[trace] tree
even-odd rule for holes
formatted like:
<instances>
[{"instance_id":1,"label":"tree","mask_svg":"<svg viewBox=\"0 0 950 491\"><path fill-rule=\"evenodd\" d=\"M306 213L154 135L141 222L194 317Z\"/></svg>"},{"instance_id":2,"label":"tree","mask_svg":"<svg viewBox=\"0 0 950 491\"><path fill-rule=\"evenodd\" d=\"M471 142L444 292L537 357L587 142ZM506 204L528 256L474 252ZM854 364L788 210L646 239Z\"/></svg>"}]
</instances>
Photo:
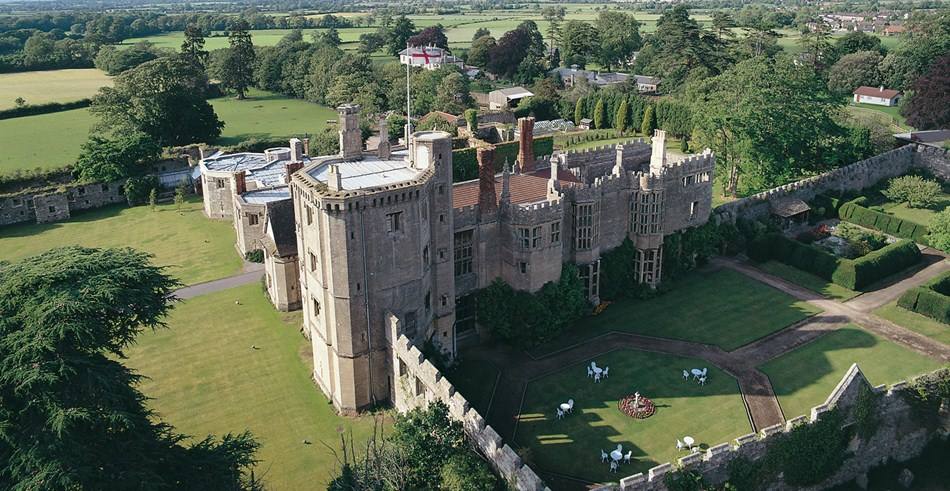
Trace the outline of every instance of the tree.
<instances>
[{"instance_id":1,"label":"tree","mask_svg":"<svg viewBox=\"0 0 950 491\"><path fill-rule=\"evenodd\" d=\"M142 41L133 46L122 49L116 49L116 47L111 45L102 46L99 50L94 61L96 68L104 71L110 75L116 75L122 72L135 67L145 62L158 58L159 54L152 44L146 41Z\"/></svg>"},{"instance_id":2,"label":"tree","mask_svg":"<svg viewBox=\"0 0 950 491\"><path fill-rule=\"evenodd\" d=\"M400 16L395 22L392 27L387 30L387 45L390 55L396 56L399 52L407 47L407 42L415 33L415 27L412 21L404 16Z\"/></svg>"},{"instance_id":3,"label":"tree","mask_svg":"<svg viewBox=\"0 0 950 491\"><path fill-rule=\"evenodd\" d=\"M176 186L174 197L174 203L179 214L183 213L182 212L185 201L185 196L187 192L187 184L183 181Z\"/></svg>"},{"instance_id":4,"label":"tree","mask_svg":"<svg viewBox=\"0 0 950 491\"><path fill-rule=\"evenodd\" d=\"M928 227L929 232L926 238L929 245L945 252L950 252L950 208L947 208L933 216Z\"/></svg>"},{"instance_id":5,"label":"tree","mask_svg":"<svg viewBox=\"0 0 950 491\"><path fill-rule=\"evenodd\" d=\"M253 85L254 80L253 75L254 64L256 57L250 34L247 30L248 26L246 22L242 20L233 25L228 35L229 47L223 65L223 69L220 75L221 84L225 87L236 91L238 100L244 100L247 89Z\"/></svg>"},{"instance_id":6,"label":"tree","mask_svg":"<svg viewBox=\"0 0 950 491\"><path fill-rule=\"evenodd\" d=\"M596 129L603 129L607 126L606 114L606 110L603 99L599 98L594 108L593 121Z\"/></svg>"},{"instance_id":7,"label":"tree","mask_svg":"<svg viewBox=\"0 0 950 491\"><path fill-rule=\"evenodd\" d=\"M457 129L456 125L448 121L443 117L437 114L425 118L422 122L420 122L416 129L420 131L444 131L449 133L454 136L455 136Z\"/></svg>"},{"instance_id":8,"label":"tree","mask_svg":"<svg viewBox=\"0 0 950 491\"><path fill-rule=\"evenodd\" d=\"M642 40L639 32L640 22L632 15L617 11L602 10L598 15L596 23L596 29L599 34L600 44L595 54L595 59L609 71L614 66L622 66L630 60L634 52L640 48Z\"/></svg>"},{"instance_id":9,"label":"tree","mask_svg":"<svg viewBox=\"0 0 950 491\"><path fill-rule=\"evenodd\" d=\"M359 46L358 50L360 53L369 54L376 52L385 44L385 38L378 32L362 33L359 38Z\"/></svg>"},{"instance_id":10,"label":"tree","mask_svg":"<svg viewBox=\"0 0 950 491\"><path fill-rule=\"evenodd\" d=\"M812 67L815 72L822 73L836 61L837 54L831 43L831 27L825 22L820 20L812 25L814 27L806 27L801 34L800 44L803 52L799 55L801 60Z\"/></svg>"},{"instance_id":11,"label":"tree","mask_svg":"<svg viewBox=\"0 0 950 491\"><path fill-rule=\"evenodd\" d=\"M440 489L447 491L493 491L498 481L478 455L471 452L455 455L447 460L440 470L441 485Z\"/></svg>"},{"instance_id":12,"label":"tree","mask_svg":"<svg viewBox=\"0 0 950 491\"><path fill-rule=\"evenodd\" d=\"M436 46L444 49L448 49L448 40L444 32L444 27L440 24L427 27L423 29L418 33L410 37L407 42L411 46L423 47L428 46Z\"/></svg>"},{"instance_id":13,"label":"tree","mask_svg":"<svg viewBox=\"0 0 950 491\"><path fill-rule=\"evenodd\" d=\"M93 100L91 111L100 118L99 126L115 132L142 131L163 146L215 141L224 125L217 117L212 107L205 99L207 88L207 78L201 68L179 57L163 57L143 64L121 74L114 79L114 87L102 87Z\"/></svg>"},{"instance_id":14,"label":"tree","mask_svg":"<svg viewBox=\"0 0 950 491\"><path fill-rule=\"evenodd\" d=\"M146 172L148 165L157 161L161 153L161 146L150 136L142 132L135 131L127 133L120 133L110 139L93 134L81 147L80 154L75 165L75 170L80 180L87 182L114 182L133 176L141 175Z\"/></svg>"},{"instance_id":15,"label":"tree","mask_svg":"<svg viewBox=\"0 0 950 491\"><path fill-rule=\"evenodd\" d=\"M935 13L915 12L905 24L907 30L903 37L903 41L886 55L881 69L887 87L898 90L907 90L922 74L926 73L935 60L946 55L950 50L950 9L939 9Z\"/></svg>"},{"instance_id":16,"label":"tree","mask_svg":"<svg viewBox=\"0 0 950 491\"><path fill-rule=\"evenodd\" d=\"M468 78L455 70L447 75L440 81L436 90L436 95L434 107L438 110L457 115L462 113L465 109L472 106L473 102L469 89Z\"/></svg>"},{"instance_id":17,"label":"tree","mask_svg":"<svg viewBox=\"0 0 950 491\"><path fill-rule=\"evenodd\" d=\"M552 52L559 46L560 34L560 22L564 19L566 12L565 7L558 5L548 5L541 9L542 18L548 22L548 28L547 32L549 45Z\"/></svg>"},{"instance_id":18,"label":"tree","mask_svg":"<svg viewBox=\"0 0 950 491\"><path fill-rule=\"evenodd\" d=\"M854 53L868 51L876 52L880 54L882 51L881 39L876 36L868 34L862 31L852 31L839 38L835 43L835 50L839 56L843 56Z\"/></svg>"},{"instance_id":19,"label":"tree","mask_svg":"<svg viewBox=\"0 0 950 491\"><path fill-rule=\"evenodd\" d=\"M474 39L471 47L468 52L468 63L481 68L485 68L488 66L491 59L491 55L495 48L496 44L496 39L488 35Z\"/></svg>"},{"instance_id":20,"label":"tree","mask_svg":"<svg viewBox=\"0 0 950 491\"><path fill-rule=\"evenodd\" d=\"M475 40L477 40L482 37L491 35L491 33L489 29L483 27L478 27L473 35L472 39L473 45Z\"/></svg>"},{"instance_id":21,"label":"tree","mask_svg":"<svg viewBox=\"0 0 950 491\"><path fill-rule=\"evenodd\" d=\"M737 26L735 20L729 12L725 11L713 11L711 21L713 29L719 41L722 42L728 39L735 37L735 33L731 29Z\"/></svg>"},{"instance_id":22,"label":"tree","mask_svg":"<svg viewBox=\"0 0 950 491\"><path fill-rule=\"evenodd\" d=\"M478 111L475 109L466 109L464 112L464 116L468 129L473 132L477 129L478 125Z\"/></svg>"},{"instance_id":23,"label":"tree","mask_svg":"<svg viewBox=\"0 0 950 491\"><path fill-rule=\"evenodd\" d=\"M618 108L614 121L615 121L614 126L620 133L624 133L627 131L629 123L629 109L628 104L625 97L621 102Z\"/></svg>"},{"instance_id":24,"label":"tree","mask_svg":"<svg viewBox=\"0 0 950 491\"><path fill-rule=\"evenodd\" d=\"M338 133L328 126L321 131L316 133L311 140L311 154L316 156L335 155L340 151L339 146L339 137ZM402 132L396 133L397 135L401 133Z\"/></svg>"},{"instance_id":25,"label":"tree","mask_svg":"<svg viewBox=\"0 0 950 491\"><path fill-rule=\"evenodd\" d=\"M887 188L881 193L892 200L904 203L913 208L925 208L933 205L937 200L942 190L939 182L912 175L899 177L890 180Z\"/></svg>"},{"instance_id":26,"label":"tree","mask_svg":"<svg viewBox=\"0 0 950 491\"><path fill-rule=\"evenodd\" d=\"M543 72L544 46L543 38L536 25L533 21L528 20L520 23L516 29L506 32L491 51L488 68L491 72L508 79L514 79L526 83L532 80Z\"/></svg>"},{"instance_id":27,"label":"tree","mask_svg":"<svg viewBox=\"0 0 950 491\"><path fill-rule=\"evenodd\" d=\"M584 98L582 97L577 99L574 110L574 123L579 126L582 119L583 119L584 113L583 111L584 107Z\"/></svg>"},{"instance_id":28,"label":"tree","mask_svg":"<svg viewBox=\"0 0 950 491\"><path fill-rule=\"evenodd\" d=\"M641 130L642 134L646 137L652 137L653 133L656 128L656 123L654 115L654 109L652 105L648 105L644 111L641 126Z\"/></svg>"},{"instance_id":29,"label":"tree","mask_svg":"<svg viewBox=\"0 0 950 491\"><path fill-rule=\"evenodd\" d=\"M184 31L184 40L181 47L181 51L183 58L196 65L203 68L207 59L209 53L204 50L205 39L204 34L200 28L193 24L189 24Z\"/></svg>"},{"instance_id":30,"label":"tree","mask_svg":"<svg viewBox=\"0 0 950 491\"><path fill-rule=\"evenodd\" d=\"M915 128L922 130L940 129L950 127L950 74L950 54L936 60L927 72L917 79L912 86L912 91L907 101L901 109L901 113L907 118L907 123Z\"/></svg>"},{"instance_id":31,"label":"tree","mask_svg":"<svg viewBox=\"0 0 950 491\"><path fill-rule=\"evenodd\" d=\"M568 66L577 65L581 67L585 66L589 58L593 56L600 45L599 34L597 30L591 25L586 22L577 20L570 20L564 24L560 34L560 44L559 49L561 53L563 63Z\"/></svg>"},{"instance_id":32,"label":"tree","mask_svg":"<svg viewBox=\"0 0 950 491\"><path fill-rule=\"evenodd\" d=\"M858 86L878 86L881 80L881 76L878 67L883 58L875 51L861 51L841 57L828 71L828 87L832 92L842 95L850 95Z\"/></svg>"},{"instance_id":33,"label":"tree","mask_svg":"<svg viewBox=\"0 0 950 491\"><path fill-rule=\"evenodd\" d=\"M698 22L690 17L688 8L682 4L666 10L657 21L656 30L649 38L637 58L635 69L637 73L660 76L667 91L676 90L686 82L688 78L702 78L715 75L721 72L729 63L717 38L714 34L704 31Z\"/></svg>"},{"instance_id":34,"label":"tree","mask_svg":"<svg viewBox=\"0 0 950 491\"><path fill-rule=\"evenodd\" d=\"M149 207L152 212L156 211L157 203L157 190L154 188L149 191L148 202Z\"/></svg>"},{"instance_id":35,"label":"tree","mask_svg":"<svg viewBox=\"0 0 950 491\"><path fill-rule=\"evenodd\" d=\"M322 32L315 32L312 36L314 44L322 44L327 46L336 47L340 46L342 43L339 33L336 28L332 27Z\"/></svg>"},{"instance_id":36,"label":"tree","mask_svg":"<svg viewBox=\"0 0 950 491\"><path fill-rule=\"evenodd\" d=\"M171 307L172 292L180 285L156 266L150 264L148 255L128 248L99 250L74 246L55 249L13 264L0 265L0 426L4 429L0 445L0 480L11 489L101 489L140 488L144 482L154 489L252 489L246 473L254 463L254 453L258 445L248 433L225 436L219 441L210 436L190 444L147 407L147 398L137 389L142 377L119 362L141 331L159 329Z\"/></svg>"}]
</instances>

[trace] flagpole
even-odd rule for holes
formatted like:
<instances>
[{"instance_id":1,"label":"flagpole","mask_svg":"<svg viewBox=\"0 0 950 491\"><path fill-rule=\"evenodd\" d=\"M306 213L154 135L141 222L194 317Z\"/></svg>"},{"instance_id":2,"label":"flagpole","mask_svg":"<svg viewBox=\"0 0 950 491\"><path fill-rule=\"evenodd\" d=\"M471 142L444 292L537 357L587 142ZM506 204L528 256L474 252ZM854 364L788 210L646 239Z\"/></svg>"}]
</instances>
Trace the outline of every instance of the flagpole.
<instances>
[{"instance_id":1,"label":"flagpole","mask_svg":"<svg viewBox=\"0 0 950 491\"><path fill-rule=\"evenodd\" d=\"M407 80L406 89L406 114L407 118L405 129L405 139L407 147L408 148L410 144L410 136L412 131L411 120L411 106L410 83L410 69L413 57L412 56L411 49L409 44L407 41L407 47L408 61L406 71Z\"/></svg>"}]
</instances>

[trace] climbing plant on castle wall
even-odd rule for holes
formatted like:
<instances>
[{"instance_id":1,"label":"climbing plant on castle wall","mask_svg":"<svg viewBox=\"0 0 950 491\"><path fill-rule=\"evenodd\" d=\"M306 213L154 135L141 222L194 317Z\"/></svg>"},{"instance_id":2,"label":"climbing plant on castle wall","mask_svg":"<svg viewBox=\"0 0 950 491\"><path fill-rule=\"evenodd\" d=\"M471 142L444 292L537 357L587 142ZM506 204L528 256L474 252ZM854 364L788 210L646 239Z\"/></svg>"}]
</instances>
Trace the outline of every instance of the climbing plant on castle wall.
<instances>
[{"instance_id":1,"label":"climbing plant on castle wall","mask_svg":"<svg viewBox=\"0 0 950 491\"><path fill-rule=\"evenodd\" d=\"M453 150L453 182L461 182L478 178L478 166L475 147ZM519 146L518 140L494 145L495 149L493 164L495 172L501 172L506 161L513 167L518 158ZM547 136L534 139L533 148L535 157L553 154L554 143L553 137Z\"/></svg>"}]
</instances>

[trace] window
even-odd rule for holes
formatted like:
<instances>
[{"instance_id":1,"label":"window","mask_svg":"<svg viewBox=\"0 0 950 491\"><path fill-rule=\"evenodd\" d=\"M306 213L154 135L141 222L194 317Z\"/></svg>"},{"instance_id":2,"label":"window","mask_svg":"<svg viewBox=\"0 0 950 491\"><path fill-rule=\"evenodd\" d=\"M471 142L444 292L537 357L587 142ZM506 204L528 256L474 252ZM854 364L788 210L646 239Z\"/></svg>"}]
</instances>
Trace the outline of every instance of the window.
<instances>
[{"instance_id":1,"label":"window","mask_svg":"<svg viewBox=\"0 0 950 491\"><path fill-rule=\"evenodd\" d=\"M585 293L589 297L593 297L599 295L599 261L584 265L578 265L578 275L583 285Z\"/></svg>"},{"instance_id":2,"label":"window","mask_svg":"<svg viewBox=\"0 0 950 491\"><path fill-rule=\"evenodd\" d=\"M312 251L308 251L310 270L312 272L316 270L317 262L316 258Z\"/></svg>"},{"instance_id":3,"label":"window","mask_svg":"<svg viewBox=\"0 0 950 491\"><path fill-rule=\"evenodd\" d=\"M426 292L424 300L425 311L427 315L430 313L431 309L431 294L430 292Z\"/></svg>"},{"instance_id":4,"label":"window","mask_svg":"<svg viewBox=\"0 0 950 491\"><path fill-rule=\"evenodd\" d=\"M417 315L415 311L405 313L405 320L404 333L407 337L411 338L415 336L417 328Z\"/></svg>"},{"instance_id":5,"label":"window","mask_svg":"<svg viewBox=\"0 0 950 491\"><path fill-rule=\"evenodd\" d=\"M695 216L699 203L698 201L692 201L690 205L690 219L691 219Z\"/></svg>"},{"instance_id":6,"label":"window","mask_svg":"<svg viewBox=\"0 0 950 491\"><path fill-rule=\"evenodd\" d=\"M83 195L85 194L85 190L84 187L79 187L78 186L77 191L79 195Z\"/></svg>"},{"instance_id":7,"label":"window","mask_svg":"<svg viewBox=\"0 0 950 491\"><path fill-rule=\"evenodd\" d=\"M401 230L401 216L402 212L394 212L386 215L387 225L387 231L391 233L397 232Z\"/></svg>"},{"instance_id":8,"label":"window","mask_svg":"<svg viewBox=\"0 0 950 491\"><path fill-rule=\"evenodd\" d=\"M591 248L594 233L593 220L593 203L585 204L574 204L575 228L575 247L579 250L586 250Z\"/></svg>"},{"instance_id":9,"label":"window","mask_svg":"<svg viewBox=\"0 0 950 491\"><path fill-rule=\"evenodd\" d=\"M50 213L54 213L56 212L56 208L53 206L49 206L49 208L48 208Z\"/></svg>"},{"instance_id":10,"label":"window","mask_svg":"<svg viewBox=\"0 0 950 491\"><path fill-rule=\"evenodd\" d=\"M560 228L561 222L552 222L550 225L550 230L551 234L550 238L551 244L558 244L560 241Z\"/></svg>"},{"instance_id":11,"label":"window","mask_svg":"<svg viewBox=\"0 0 950 491\"><path fill-rule=\"evenodd\" d=\"M314 316L319 316L320 312L320 305L316 298L312 298L312 312Z\"/></svg>"},{"instance_id":12,"label":"window","mask_svg":"<svg viewBox=\"0 0 950 491\"><path fill-rule=\"evenodd\" d=\"M108 185L106 184L102 184L101 189L103 191L108 191Z\"/></svg>"},{"instance_id":13,"label":"window","mask_svg":"<svg viewBox=\"0 0 950 491\"><path fill-rule=\"evenodd\" d=\"M312 209L309 205L305 205L304 206L306 213L306 221L307 225L311 225L313 220Z\"/></svg>"},{"instance_id":14,"label":"window","mask_svg":"<svg viewBox=\"0 0 950 491\"><path fill-rule=\"evenodd\" d=\"M531 249L530 229L522 227L518 229L520 239L521 249L526 250Z\"/></svg>"},{"instance_id":15,"label":"window","mask_svg":"<svg viewBox=\"0 0 950 491\"><path fill-rule=\"evenodd\" d=\"M447 306L448 299L447 295L442 294L440 298L441 304L442 308L443 307Z\"/></svg>"},{"instance_id":16,"label":"window","mask_svg":"<svg viewBox=\"0 0 950 491\"><path fill-rule=\"evenodd\" d=\"M215 179L216 187L216 188L221 189L225 187L225 180L223 179Z\"/></svg>"},{"instance_id":17,"label":"window","mask_svg":"<svg viewBox=\"0 0 950 491\"><path fill-rule=\"evenodd\" d=\"M685 187L693 184L696 178L692 175L683 178L683 186Z\"/></svg>"},{"instance_id":18,"label":"window","mask_svg":"<svg viewBox=\"0 0 950 491\"><path fill-rule=\"evenodd\" d=\"M472 294L455 298L456 320L456 331L459 333L471 330L475 328L476 298L476 294Z\"/></svg>"},{"instance_id":19,"label":"window","mask_svg":"<svg viewBox=\"0 0 950 491\"><path fill-rule=\"evenodd\" d=\"M259 219L258 215L254 214L248 214L248 223L253 226L258 225L259 221Z\"/></svg>"},{"instance_id":20,"label":"window","mask_svg":"<svg viewBox=\"0 0 950 491\"><path fill-rule=\"evenodd\" d=\"M521 274L526 274L527 272L527 262L519 262L519 270Z\"/></svg>"},{"instance_id":21,"label":"window","mask_svg":"<svg viewBox=\"0 0 950 491\"><path fill-rule=\"evenodd\" d=\"M542 232L542 226L537 226L532 229L531 243L531 247L534 249L541 247L542 236L541 238Z\"/></svg>"},{"instance_id":22,"label":"window","mask_svg":"<svg viewBox=\"0 0 950 491\"><path fill-rule=\"evenodd\" d=\"M429 247L427 244L423 249L423 263L425 268L427 269L429 265L430 260L429 253Z\"/></svg>"},{"instance_id":23,"label":"window","mask_svg":"<svg viewBox=\"0 0 950 491\"><path fill-rule=\"evenodd\" d=\"M455 233L454 256L455 276L461 276L467 274L472 273L473 269L473 230L466 230Z\"/></svg>"}]
</instances>

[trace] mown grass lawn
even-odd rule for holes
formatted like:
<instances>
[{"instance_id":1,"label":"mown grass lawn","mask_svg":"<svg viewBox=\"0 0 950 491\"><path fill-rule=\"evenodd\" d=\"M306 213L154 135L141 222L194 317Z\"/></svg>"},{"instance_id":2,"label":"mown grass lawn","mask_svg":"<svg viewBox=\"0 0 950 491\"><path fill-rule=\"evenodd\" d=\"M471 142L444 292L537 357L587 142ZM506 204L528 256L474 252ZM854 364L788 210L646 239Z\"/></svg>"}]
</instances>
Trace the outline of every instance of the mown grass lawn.
<instances>
[{"instance_id":1,"label":"mown grass lawn","mask_svg":"<svg viewBox=\"0 0 950 491\"><path fill-rule=\"evenodd\" d=\"M642 335L678 339L721 346L724 350L733 350L819 312L817 308L731 270L720 270L713 272L695 272L673 284L671 291L649 300L623 300L613 303L600 315L584 318L557 339L534 350L538 354L547 353L610 331L624 331Z\"/></svg>"},{"instance_id":2,"label":"mown grass lawn","mask_svg":"<svg viewBox=\"0 0 950 491\"><path fill-rule=\"evenodd\" d=\"M905 309L898 306L895 301L888 304L875 310L875 314L896 324L950 346L950 325L944 324L928 317Z\"/></svg>"},{"instance_id":3,"label":"mown grass lawn","mask_svg":"<svg viewBox=\"0 0 950 491\"><path fill-rule=\"evenodd\" d=\"M950 206L950 194L942 193L937 197L937 201L934 205L924 208L911 208L905 203L898 203L891 201L887 201L882 204L870 207L872 208L908 221L922 225L929 225L933 216Z\"/></svg>"},{"instance_id":4,"label":"mown grass lawn","mask_svg":"<svg viewBox=\"0 0 950 491\"><path fill-rule=\"evenodd\" d=\"M232 145L251 138L266 139L304 135L311 135L323 129L328 121L337 119L336 111L328 107L259 90L253 89L248 94L248 99L239 100L231 96L214 99L210 101L217 115L225 124L220 138L216 143L222 145Z\"/></svg>"},{"instance_id":5,"label":"mown grass lawn","mask_svg":"<svg viewBox=\"0 0 950 491\"><path fill-rule=\"evenodd\" d=\"M752 430L735 379L704 361L642 351L618 350L596 358L598 366L610 366L610 377L597 385L586 377L585 363L568 366L561 371L528 383L516 433L517 445L530 461L540 469L598 482L614 481L686 455L675 447L676 440L690 435L704 448L731 440ZM657 408L654 416L641 420L631 418L617 408L621 398L638 391L653 401ZM634 461L630 464L622 464L619 473L609 473L608 464L600 462L600 450L612 451L619 444L623 445L623 454L632 449ZM682 369L706 366L709 371L706 386L691 381L684 381L681 375ZM556 407L569 399L575 399L575 411L561 420L556 419Z\"/></svg>"},{"instance_id":6,"label":"mown grass lawn","mask_svg":"<svg viewBox=\"0 0 950 491\"><path fill-rule=\"evenodd\" d=\"M15 100L19 97L25 99L27 104L33 105L54 102L69 102L94 96L100 87L113 85L111 78L99 69L68 69L0 74L0 110L15 107Z\"/></svg>"},{"instance_id":7,"label":"mown grass lawn","mask_svg":"<svg viewBox=\"0 0 950 491\"><path fill-rule=\"evenodd\" d=\"M499 373L498 368L487 362L470 362L463 360L460 364L445 372L445 376L481 415L486 415L495 392Z\"/></svg>"},{"instance_id":8,"label":"mown grass lawn","mask_svg":"<svg viewBox=\"0 0 950 491\"><path fill-rule=\"evenodd\" d=\"M373 417L341 418L312 381L309 357L309 343L299 332L301 317L299 313L279 313L270 305L258 284L251 284L178 303L168 319L168 328L142 334L128 353L128 365L149 378L142 383L141 390L151 398L150 405L164 421L173 425L178 431L199 439L208 434L221 435L249 430L262 445L257 455L260 460L255 473L272 489L323 489L336 468L336 459L324 443L339 451L340 431L351 432L358 444L373 432Z\"/></svg>"},{"instance_id":9,"label":"mown grass lawn","mask_svg":"<svg viewBox=\"0 0 950 491\"><path fill-rule=\"evenodd\" d=\"M128 207L117 205L92 210L73 216L69 221L46 224L25 224L0 228L0 259L11 261L34 255L55 247L74 245L103 248L110 247L131 247L154 255L154 263L167 267L170 274L186 284L194 284L240 273L242 262L234 248L235 237L232 222L209 220L203 215L200 198L191 198L180 213L173 204L159 205L154 212L148 206Z\"/></svg>"},{"instance_id":10,"label":"mown grass lawn","mask_svg":"<svg viewBox=\"0 0 950 491\"><path fill-rule=\"evenodd\" d=\"M768 375L787 419L809 414L812 407L823 403L851 365L856 362L873 385L894 383L940 367L940 363L853 325L822 335L818 339L761 366L761 370Z\"/></svg>"},{"instance_id":11,"label":"mown grass lawn","mask_svg":"<svg viewBox=\"0 0 950 491\"><path fill-rule=\"evenodd\" d=\"M860 294L860 292L854 291L828 281L809 273L777 261L767 261L769 262L755 265L758 269L786 280L790 282L821 294L829 298L841 301L845 301L854 297Z\"/></svg>"}]
</instances>

